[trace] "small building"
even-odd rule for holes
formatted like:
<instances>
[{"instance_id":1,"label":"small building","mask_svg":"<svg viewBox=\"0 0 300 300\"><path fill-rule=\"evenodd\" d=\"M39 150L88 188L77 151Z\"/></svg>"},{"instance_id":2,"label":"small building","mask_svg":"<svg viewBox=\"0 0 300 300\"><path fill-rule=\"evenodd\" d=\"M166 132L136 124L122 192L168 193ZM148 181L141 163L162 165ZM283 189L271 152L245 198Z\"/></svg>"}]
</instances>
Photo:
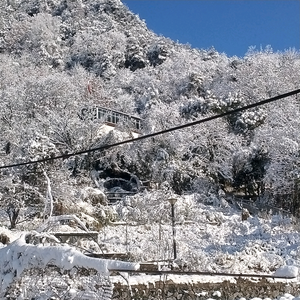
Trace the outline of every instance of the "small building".
<instances>
[{"instance_id":1,"label":"small building","mask_svg":"<svg viewBox=\"0 0 300 300\"><path fill-rule=\"evenodd\" d=\"M97 107L87 108L83 108L81 112L81 118L84 119L88 118L95 119L99 119L101 120L108 125L114 127L119 124L123 124L127 126L132 130L136 132L140 132L141 128L141 119L138 117L134 116L121 112L107 108L106 108L98 106Z\"/></svg>"}]
</instances>

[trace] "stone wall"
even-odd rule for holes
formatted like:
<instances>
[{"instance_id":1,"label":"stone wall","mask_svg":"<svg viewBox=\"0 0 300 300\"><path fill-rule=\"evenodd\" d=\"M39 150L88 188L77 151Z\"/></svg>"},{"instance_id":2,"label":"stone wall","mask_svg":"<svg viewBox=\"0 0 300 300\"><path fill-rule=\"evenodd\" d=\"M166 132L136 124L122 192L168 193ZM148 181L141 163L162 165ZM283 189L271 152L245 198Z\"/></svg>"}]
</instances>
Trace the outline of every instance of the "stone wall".
<instances>
[{"instance_id":1,"label":"stone wall","mask_svg":"<svg viewBox=\"0 0 300 300\"><path fill-rule=\"evenodd\" d=\"M273 299L285 293L289 293L295 296L300 296L300 282L283 281L279 282L267 279L256 280L237 278L233 281L212 282L196 283L187 283L175 284L171 281L156 281L155 283L141 284L127 286L119 283L114 284L113 299L124 300L130 299L139 300L205 300L210 298L214 299L229 300L239 299L243 297L249 299L256 297L259 297L263 299L268 297Z\"/></svg>"}]
</instances>

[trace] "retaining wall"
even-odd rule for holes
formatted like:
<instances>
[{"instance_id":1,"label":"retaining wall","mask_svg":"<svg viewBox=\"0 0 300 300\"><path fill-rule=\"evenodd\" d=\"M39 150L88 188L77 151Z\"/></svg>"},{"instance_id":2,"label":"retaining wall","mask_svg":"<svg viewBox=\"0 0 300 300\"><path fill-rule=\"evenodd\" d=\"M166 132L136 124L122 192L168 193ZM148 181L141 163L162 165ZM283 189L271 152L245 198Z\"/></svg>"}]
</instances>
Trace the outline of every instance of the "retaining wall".
<instances>
[{"instance_id":1,"label":"retaining wall","mask_svg":"<svg viewBox=\"0 0 300 300\"><path fill-rule=\"evenodd\" d=\"M263 298L269 298L273 299L286 293L289 293L295 296L300 296L300 282L294 281L284 281L276 282L275 280L265 279L255 280L239 278L235 278L234 280L227 280L220 282L175 283L171 280L160 281L144 284L130 284L130 287L118 282L114 283L113 299L124 300L130 299L139 300L201 300L205 300L210 298L214 299L229 300L239 299L243 297L249 299L256 297Z\"/></svg>"}]
</instances>

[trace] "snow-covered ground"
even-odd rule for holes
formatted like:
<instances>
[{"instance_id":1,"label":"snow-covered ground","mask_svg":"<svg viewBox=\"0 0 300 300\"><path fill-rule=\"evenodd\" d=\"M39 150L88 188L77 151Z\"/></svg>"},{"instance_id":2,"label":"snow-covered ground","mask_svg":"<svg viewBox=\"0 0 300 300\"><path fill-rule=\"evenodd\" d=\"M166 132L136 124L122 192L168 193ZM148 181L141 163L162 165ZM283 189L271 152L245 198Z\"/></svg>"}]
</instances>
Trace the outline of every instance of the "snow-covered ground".
<instances>
[{"instance_id":1,"label":"snow-covered ground","mask_svg":"<svg viewBox=\"0 0 300 300\"><path fill-rule=\"evenodd\" d=\"M173 263L180 269L192 271L256 274L272 274L280 276L295 276L294 281L298 281L298 269L300 265L300 236L298 232L299 226L297 220L279 214L262 218L253 215L243 222L240 211L219 201L210 205L201 204L193 197L179 197L175 206L175 237L177 253L177 258ZM25 223L15 231L10 231L6 226L0 227L0 233L4 233L10 237L11 244L0 249L0 263L2 286L9 285L15 276L22 276L22 271L31 266L44 266L50 262L60 268L69 270L75 266L80 267L93 268L105 276L109 265L113 268L117 268L111 261L105 262L95 259L88 258L79 253L84 249L95 252L120 253L129 253L135 262L156 261L167 261L173 259L173 235L169 204L164 202L159 213L154 211L146 223L139 206L135 198L129 198L123 202L115 205L114 209L120 214L120 219L112 225L104 227L99 233L98 243L87 240L82 240L76 244L77 251L67 246L33 245L25 243L22 228L27 228ZM132 282L143 282L155 279L140 275L130 277ZM277 299L284 300L299 299L300 295L282 295ZM175 282L185 281L187 277L176 275L171 279ZM136 264L119 264L119 268L136 268ZM72 231L74 228L63 225L64 230ZM156 201L152 206L153 210L157 210ZM148 206L143 206L146 214ZM112 281L120 280L115 276ZM213 277L209 280L221 280Z\"/></svg>"},{"instance_id":2,"label":"snow-covered ground","mask_svg":"<svg viewBox=\"0 0 300 300\"><path fill-rule=\"evenodd\" d=\"M243 222L241 218L241 212L228 206L227 207L190 203L194 200L187 198L179 198L175 206L175 219L177 258L176 263L182 266L186 266L189 270L238 273L261 272L270 274L283 265L289 265L300 267L300 250L299 245L300 239L297 221L282 215L273 215L263 219L256 216L251 216ZM173 258L173 239L170 212L166 210L162 212L161 222L151 222L140 225L136 222L127 221L115 226L104 227L99 236L102 249L108 252L131 252L139 261L154 260L165 260ZM138 214L134 203L122 205L122 210L133 211ZM190 209L193 212L185 212Z\"/></svg>"}]
</instances>

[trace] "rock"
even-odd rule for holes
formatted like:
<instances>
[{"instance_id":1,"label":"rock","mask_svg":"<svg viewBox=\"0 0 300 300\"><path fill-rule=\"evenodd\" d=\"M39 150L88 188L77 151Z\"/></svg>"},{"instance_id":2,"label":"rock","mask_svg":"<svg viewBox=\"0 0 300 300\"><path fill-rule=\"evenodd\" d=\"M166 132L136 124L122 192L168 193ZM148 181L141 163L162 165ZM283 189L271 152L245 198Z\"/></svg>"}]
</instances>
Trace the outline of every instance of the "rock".
<instances>
[{"instance_id":1,"label":"rock","mask_svg":"<svg viewBox=\"0 0 300 300\"><path fill-rule=\"evenodd\" d=\"M9 244L10 243L10 239L6 234L2 233L0 235L0 242L3 244Z\"/></svg>"},{"instance_id":2,"label":"rock","mask_svg":"<svg viewBox=\"0 0 300 300\"><path fill-rule=\"evenodd\" d=\"M243 208L242 211L242 221L243 221L247 220L250 216L250 215L249 211L245 208Z\"/></svg>"},{"instance_id":3,"label":"rock","mask_svg":"<svg viewBox=\"0 0 300 300\"><path fill-rule=\"evenodd\" d=\"M95 188L89 187L87 187L82 190L83 198L83 200L87 202L90 201L91 204L96 205L98 204L107 205L108 202L107 199L106 195L100 190Z\"/></svg>"}]
</instances>

